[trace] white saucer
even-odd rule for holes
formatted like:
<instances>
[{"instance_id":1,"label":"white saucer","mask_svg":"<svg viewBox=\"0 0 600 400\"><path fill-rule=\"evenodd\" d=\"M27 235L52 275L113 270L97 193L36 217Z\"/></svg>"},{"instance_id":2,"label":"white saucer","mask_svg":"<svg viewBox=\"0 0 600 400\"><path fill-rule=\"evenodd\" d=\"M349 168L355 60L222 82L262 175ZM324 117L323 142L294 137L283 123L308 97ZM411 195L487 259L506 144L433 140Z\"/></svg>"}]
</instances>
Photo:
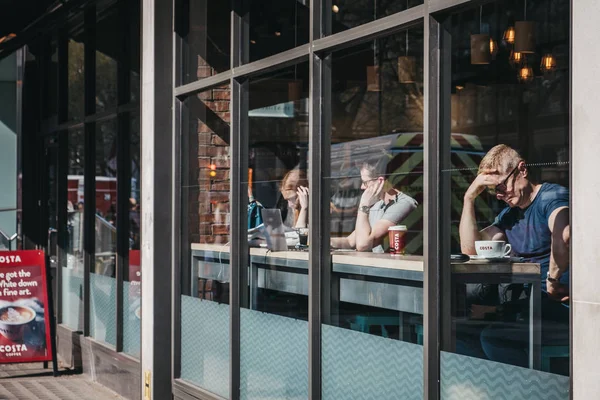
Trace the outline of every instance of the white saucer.
<instances>
[{"instance_id":1,"label":"white saucer","mask_svg":"<svg viewBox=\"0 0 600 400\"><path fill-rule=\"evenodd\" d=\"M509 256L499 256L501 257L493 256L483 256L475 255L471 255L469 256L471 260L480 260L495 261L499 260L506 261L510 260L512 258Z\"/></svg>"}]
</instances>

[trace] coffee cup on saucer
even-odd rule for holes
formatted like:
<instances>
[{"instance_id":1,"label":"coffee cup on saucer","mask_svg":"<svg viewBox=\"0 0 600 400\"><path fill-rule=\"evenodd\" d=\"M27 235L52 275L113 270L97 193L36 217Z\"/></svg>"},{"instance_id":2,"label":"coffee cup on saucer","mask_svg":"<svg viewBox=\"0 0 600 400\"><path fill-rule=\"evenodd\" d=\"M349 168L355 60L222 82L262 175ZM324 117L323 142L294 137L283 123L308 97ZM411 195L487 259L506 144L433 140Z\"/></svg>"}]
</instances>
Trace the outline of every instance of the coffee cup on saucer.
<instances>
[{"instance_id":1,"label":"coffee cup on saucer","mask_svg":"<svg viewBox=\"0 0 600 400\"><path fill-rule=\"evenodd\" d=\"M512 247L504 241L494 240L486 240L482 241L475 241L475 249L479 257L486 258L499 258L508 257L512 251Z\"/></svg>"}]
</instances>

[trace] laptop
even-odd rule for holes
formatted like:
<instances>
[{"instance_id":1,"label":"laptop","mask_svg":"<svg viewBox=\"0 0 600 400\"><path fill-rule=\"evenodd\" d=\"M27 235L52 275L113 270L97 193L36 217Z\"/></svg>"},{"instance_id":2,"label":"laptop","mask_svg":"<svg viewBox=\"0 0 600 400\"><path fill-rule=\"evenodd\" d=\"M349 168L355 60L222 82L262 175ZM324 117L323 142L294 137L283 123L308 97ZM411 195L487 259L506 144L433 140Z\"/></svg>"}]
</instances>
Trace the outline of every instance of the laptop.
<instances>
[{"instance_id":1,"label":"laptop","mask_svg":"<svg viewBox=\"0 0 600 400\"><path fill-rule=\"evenodd\" d=\"M285 233L285 228L283 223L280 209L262 209L261 211L264 227L264 234L267 248L272 251L284 251L288 250Z\"/></svg>"}]
</instances>

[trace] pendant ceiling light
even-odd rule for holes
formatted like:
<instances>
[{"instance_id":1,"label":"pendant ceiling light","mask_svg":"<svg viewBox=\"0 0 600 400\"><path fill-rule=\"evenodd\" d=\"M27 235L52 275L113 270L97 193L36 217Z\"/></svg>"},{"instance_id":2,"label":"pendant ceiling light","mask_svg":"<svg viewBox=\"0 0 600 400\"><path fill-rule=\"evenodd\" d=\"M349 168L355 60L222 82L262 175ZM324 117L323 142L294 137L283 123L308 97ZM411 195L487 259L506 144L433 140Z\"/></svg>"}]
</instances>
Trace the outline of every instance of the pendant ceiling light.
<instances>
[{"instance_id":1,"label":"pendant ceiling light","mask_svg":"<svg viewBox=\"0 0 600 400\"><path fill-rule=\"evenodd\" d=\"M533 69L527 65L525 64L519 69L518 80L523 83L527 83L531 82L534 78Z\"/></svg>"},{"instance_id":2,"label":"pendant ceiling light","mask_svg":"<svg viewBox=\"0 0 600 400\"><path fill-rule=\"evenodd\" d=\"M514 26L509 26L505 31L503 37L504 41L509 44L514 44L515 40L515 30Z\"/></svg>"},{"instance_id":3,"label":"pendant ceiling light","mask_svg":"<svg viewBox=\"0 0 600 400\"><path fill-rule=\"evenodd\" d=\"M400 83L414 83L416 75L416 58L408 55L409 43L409 33L407 29L406 32L405 55L398 57L397 63L398 79Z\"/></svg>"},{"instance_id":4,"label":"pendant ceiling light","mask_svg":"<svg viewBox=\"0 0 600 400\"><path fill-rule=\"evenodd\" d=\"M490 38L490 51L491 57L494 61L496 58L496 56L498 52L498 46L495 40L491 37Z\"/></svg>"},{"instance_id":5,"label":"pendant ceiling light","mask_svg":"<svg viewBox=\"0 0 600 400\"><path fill-rule=\"evenodd\" d=\"M527 0L524 3L524 21L517 21L515 24L515 38L514 49L515 51L527 54L534 53L535 51L535 23L530 21L526 21L527 17Z\"/></svg>"},{"instance_id":6,"label":"pendant ceiling light","mask_svg":"<svg viewBox=\"0 0 600 400\"><path fill-rule=\"evenodd\" d=\"M479 33L480 34L471 34L471 64L476 65L480 65L489 64L491 60L492 56L490 49L490 44L491 42L489 34ZM482 7L480 7L480 32L481 31Z\"/></svg>"},{"instance_id":7,"label":"pendant ceiling light","mask_svg":"<svg viewBox=\"0 0 600 400\"><path fill-rule=\"evenodd\" d=\"M373 92L377 92L381 91L380 85L379 80L380 82L380 70L378 64L373 66L367 66L367 91Z\"/></svg>"},{"instance_id":8,"label":"pendant ceiling light","mask_svg":"<svg viewBox=\"0 0 600 400\"><path fill-rule=\"evenodd\" d=\"M519 52L512 50L509 59L509 61L512 65L516 67L520 66L523 61L523 54Z\"/></svg>"},{"instance_id":9,"label":"pendant ceiling light","mask_svg":"<svg viewBox=\"0 0 600 400\"><path fill-rule=\"evenodd\" d=\"M550 72L556 69L556 60L552 54L550 53L546 53L542 58L540 66L540 69L544 72Z\"/></svg>"}]
</instances>

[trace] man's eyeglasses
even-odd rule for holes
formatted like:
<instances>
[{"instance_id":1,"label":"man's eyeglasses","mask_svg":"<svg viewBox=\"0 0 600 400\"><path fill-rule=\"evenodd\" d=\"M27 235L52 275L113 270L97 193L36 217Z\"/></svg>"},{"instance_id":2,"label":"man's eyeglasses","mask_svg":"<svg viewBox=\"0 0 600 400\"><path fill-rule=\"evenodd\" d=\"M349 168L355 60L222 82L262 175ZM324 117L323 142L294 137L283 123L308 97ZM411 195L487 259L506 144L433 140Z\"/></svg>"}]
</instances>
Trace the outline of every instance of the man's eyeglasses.
<instances>
[{"instance_id":1,"label":"man's eyeglasses","mask_svg":"<svg viewBox=\"0 0 600 400\"><path fill-rule=\"evenodd\" d=\"M493 195L506 193L507 189L507 183L508 181L514 173L518 171L519 165L518 163L517 165L505 179L500 183L494 187L490 189L490 190Z\"/></svg>"},{"instance_id":2,"label":"man's eyeglasses","mask_svg":"<svg viewBox=\"0 0 600 400\"><path fill-rule=\"evenodd\" d=\"M367 186L369 182L371 182L376 180L379 178L372 178L374 179L365 180L367 181L361 180L361 184L365 186Z\"/></svg>"}]
</instances>

